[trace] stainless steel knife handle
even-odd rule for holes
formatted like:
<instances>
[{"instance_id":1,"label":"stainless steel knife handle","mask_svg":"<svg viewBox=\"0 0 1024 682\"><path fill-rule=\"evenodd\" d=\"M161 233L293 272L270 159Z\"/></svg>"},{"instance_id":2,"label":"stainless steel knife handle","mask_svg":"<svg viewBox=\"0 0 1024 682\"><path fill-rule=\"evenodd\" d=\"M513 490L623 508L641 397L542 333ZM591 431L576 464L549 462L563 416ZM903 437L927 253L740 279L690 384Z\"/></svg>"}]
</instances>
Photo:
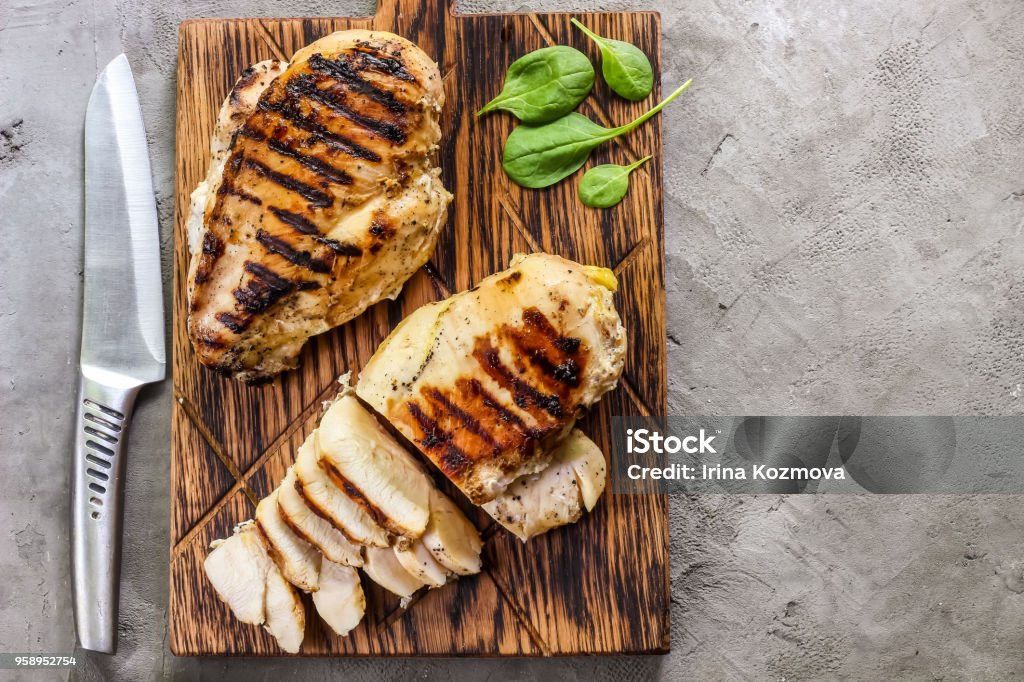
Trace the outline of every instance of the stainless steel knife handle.
<instances>
[{"instance_id":1,"label":"stainless steel knife handle","mask_svg":"<svg viewBox=\"0 0 1024 682\"><path fill-rule=\"evenodd\" d=\"M117 646L118 601L122 528L122 510L127 432L135 399L140 387L114 388L83 376L80 380L72 486L72 537L74 612L78 640L84 649L113 654Z\"/></svg>"}]
</instances>

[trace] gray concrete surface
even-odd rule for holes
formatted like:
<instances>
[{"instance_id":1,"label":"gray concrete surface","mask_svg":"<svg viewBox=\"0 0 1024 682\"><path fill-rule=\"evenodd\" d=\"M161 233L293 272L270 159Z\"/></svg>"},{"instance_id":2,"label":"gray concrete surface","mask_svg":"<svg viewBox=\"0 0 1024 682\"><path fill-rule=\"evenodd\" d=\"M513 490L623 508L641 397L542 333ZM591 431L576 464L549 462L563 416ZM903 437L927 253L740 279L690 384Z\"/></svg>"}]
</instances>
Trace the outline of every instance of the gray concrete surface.
<instances>
[{"instance_id":1,"label":"gray concrete surface","mask_svg":"<svg viewBox=\"0 0 1024 682\"><path fill-rule=\"evenodd\" d=\"M671 406L676 413L1022 414L1024 407L1024 6L1014 0L776 2L768 4L695 0L684 4L654 3L663 14L665 82L694 77L696 86L665 114ZM711 497L672 500L673 652L662 658L471 661L244 661L175 659L166 649L169 386L145 393L132 435L127 498L121 647L117 657L90 656L72 678L125 680L438 679L798 679L821 678L1003 679L1024 674L1024 506L1014 497L771 498ZM166 248L171 228L176 24L189 16L367 14L373 2L218 0L167 3L142 0L0 0L0 406L0 651L67 652L74 647L68 575L67 486L81 272L81 122L96 69L124 48L134 65L143 97ZM650 8L645 1L462 2L462 10ZM0 678L63 679L66 673L0 674Z\"/></svg>"}]
</instances>

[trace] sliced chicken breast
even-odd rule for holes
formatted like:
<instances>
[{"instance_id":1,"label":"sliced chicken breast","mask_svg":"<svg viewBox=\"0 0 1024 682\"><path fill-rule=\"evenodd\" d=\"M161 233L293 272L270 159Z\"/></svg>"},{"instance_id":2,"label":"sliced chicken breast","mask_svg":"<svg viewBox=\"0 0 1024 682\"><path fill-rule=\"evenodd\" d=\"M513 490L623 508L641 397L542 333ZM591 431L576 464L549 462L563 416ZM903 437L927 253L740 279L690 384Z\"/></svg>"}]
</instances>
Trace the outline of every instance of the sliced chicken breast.
<instances>
[{"instance_id":1,"label":"sliced chicken breast","mask_svg":"<svg viewBox=\"0 0 1024 682\"><path fill-rule=\"evenodd\" d=\"M433 484L410 454L395 440L359 402L354 395L346 393L333 402L321 419L317 438L319 462L339 488L358 504L380 525L398 536L417 538L423 534L430 516L429 497Z\"/></svg>"},{"instance_id":2,"label":"sliced chicken breast","mask_svg":"<svg viewBox=\"0 0 1024 682\"><path fill-rule=\"evenodd\" d=\"M485 279L472 289L418 309L397 326L362 370L356 393L409 439L477 505L497 498L515 479L543 470L550 460L550 448L567 434L579 414L617 384L625 360L626 336L612 299L617 282L610 270L582 265L546 253L514 257L510 268Z\"/></svg>"},{"instance_id":3,"label":"sliced chicken breast","mask_svg":"<svg viewBox=\"0 0 1024 682\"><path fill-rule=\"evenodd\" d=\"M345 636L360 623L365 612L366 601L357 570L351 567L325 560L322 565L319 578L320 589L312 595L312 599L319 615L337 635Z\"/></svg>"},{"instance_id":4,"label":"sliced chicken breast","mask_svg":"<svg viewBox=\"0 0 1024 682\"><path fill-rule=\"evenodd\" d=\"M403 567L392 548L367 547L365 562L362 568L365 573L377 584L396 595L405 598L409 597L427 583L416 578Z\"/></svg>"},{"instance_id":5,"label":"sliced chicken breast","mask_svg":"<svg viewBox=\"0 0 1024 682\"><path fill-rule=\"evenodd\" d=\"M361 546L351 541L328 520L318 515L306 502L300 490L301 486L292 467L289 468L277 492L277 500L282 518L296 534L318 549L326 560L348 566L361 566L363 562Z\"/></svg>"},{"instance_id":6,"label":"sliced chicken breast","mask_svg":"<svg viewBox=\"0 0 1024 682\"><path fill-rule=\"evenodd\" d=\"M500 496L480 506L503 526L524 541L558 527L576 522L581 516L583 509L592 510L604 488L606 467L604 457L599 448L578 429L574 429L570 434L552 453L551 463L542 471L517 478Z\"/></svg>"},{"instance_id":7,"label":"sliced chicken breast","mask_svg":"<svg viewBox=\"0 0 1024 682\"><path fill-rule=\"evenodd\" d=\"M567 462L572 466L580 492L581 501L587 511L592 511L596 505L606 486L607 464L604 455L598 446L581 431L575 428L555 453L553 460Z\"/></svg>"},{"instance_id":8,"label":"sliced chicken breast","mask_svg":"<svg viewBox=\"0 0 1024 682\"><path fill-rule=\"evenodd\" d=\"M318 577L320 572L322 557L319 551L292 531L281 515L278 500L278 491L276 490L259 502L256 511L256 522L269 544L270 555L289 582L306 592L316 592L319 588Z\"/></svg>"},{"instance_id":9,"label":"sliced chicken breast","mask_svg":"<svg viewBox=\"0 0 1024 682\"><path fill-rule=\"evenodd\" d=\"M422 541L415 541L405 549L395 545L394 552L398 561L405 570L416 579L433 588L443 586L447 581L450 572L436 560Z\"/></svg>"},{"instance_id":10,"label":"sliced chicken breast","mask_svg":"<svg viewBox=\"0 0 1024 682\"><path fill-rule=\"evenodd\" d=\"M482 566L481 555L483 543L475 527L452 500L435 488L431 488L430 497L430 520L420 540L436 561L446 570L457 575L472 575L480 572Z\"/></svg>"},{"instance_id":11,"label":"sliced chicken breast","mask_svg":"<svg viewBox=\"0 0 1024 682\"><path fill-rule=\"evenodd\" d=\"M319 466L317 435L315 430L299 448L293 469L300 484L302 496L318 514L327 519L346 535L352 541L369 546L386 547L390 544L387 531L374 520L365 509L350 498L332 481L325 470Z\"/></svg>"},{"instance_id":12,"label":"sliced chicken breast","mask_svg":"<svg viewBox=\"0 0 1024 682\"><path fill-rule=\"evenodd\" d=\"M273 570L267 573L266 594L266 619L264 626L276 639L281 648L290 654L298 653L304 638L305 622L305 612L299 594L280 571Z\"/></svg>"},{"instance_id":13,"label":"sliced chicken breast","mask_svg":"<svg viewBox=\"0 0 1024 682\"><path fill-rule=\"evenodd\" d=\"M256 525L251 520L237 526L231 538L215 541L212 545L213 549L204 561L204 570L219 597L226 603L238 619L246 623L263 625L277 640L282 649L290 653L298 653L304 636L305 614L298 592L285 578L268 554L266 543Z\"/></svg>"},{"instance_id":14,"label":"sliced chicken breast","mask_svg":"<svg viewBox=\"0 0 1024 682\"><path fill-rule=\"evenodd\" d=\"M308 338L350 320L377 301L397 296L406 280L429 260L451 199L432 160L440 135L438 117L445 98L437 65L413 43L387 32L352 30L330 34L296 53L290 63L263 62L246 71L224 103L211 147L213 157L207 178L193 194L189 225L191 259L188 277L188 333L200 362L246 381L263 380L297 364L297 356Z\"/></svg>"},{"instance_id":15,"label":"sliced chicken breast","mask_svg":"<svg viewBox=\"0 0 1024 682\"><path fill-rule=\"evenodd\" d=\"M228 606L237 618L244 623L261 625L265 622L266 586L266 575L274 568L256 528L250 521L239 525L232 536L211 543L212 550L204 560L204 570L218 595Z\"/></svg>"}]
</instances>

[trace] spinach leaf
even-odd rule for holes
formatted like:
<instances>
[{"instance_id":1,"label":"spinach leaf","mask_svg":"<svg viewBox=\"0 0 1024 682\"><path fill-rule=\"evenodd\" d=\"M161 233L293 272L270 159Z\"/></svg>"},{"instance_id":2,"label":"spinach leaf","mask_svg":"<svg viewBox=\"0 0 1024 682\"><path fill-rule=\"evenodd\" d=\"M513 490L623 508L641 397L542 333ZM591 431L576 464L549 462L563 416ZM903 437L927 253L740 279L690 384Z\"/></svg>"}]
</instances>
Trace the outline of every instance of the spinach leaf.
<instances>
[{"instance_id":1,"label":"spinach leaf","mask_svg":"<svg viewBox=\"0 0 1024 682\"><path fill-rule=\"evenodd\" d=\"M638 101L648 96L653 88L653 70L649 60L643 51L631 43L605 38L593 32L575 18L571 18L571 22L598 45L602 56L602 75L611 89L621 96L629 100Z\"/></svg>"},{"instance_id":2,"label":"spinach leaf","mask_svg":"<svg viewBox=\"0 0 1024 682\"><path fill-rule=\"evenodd\" d=\"M609 208L619 203L625 196L629 187L629 178L632 172L652 158L647 156L629 165L605 164L590 168L583 176L578 188L578 193L583 204L594 208Z\"/></svg>"},{"instance_id":3,"label":"spinach leaf","mask_svg":"<svg viewBox=\"0 0 1024 682\"><path fill-rule=\"evenodd\" d=\"M549 186L569 176L583 165L597 146L618 136L631 131L655 115L688 88L692 81L688 80L659 104L630 123L614 128L606 128L577 113L571 113L550 123L539 126L518 126L511 133L505 143L503 153L503 169L517 184L529 188L540 188Z\"/></svg>"},{"instance_id":4,"label":"spinach leaf","mask_svg":"<svg viewBox=\"0 0 1024 682\"><path fill-rule=\"evenodd\" d=\"M575 109L591 91L595 78L594 69L589 59L582 52L567 46L553 46L531 52L518 59L509 67L501 93L477 112L477 116L499 109L508 111L527 124L540 124L552 121Z\"/></svg>"}]
</instances>

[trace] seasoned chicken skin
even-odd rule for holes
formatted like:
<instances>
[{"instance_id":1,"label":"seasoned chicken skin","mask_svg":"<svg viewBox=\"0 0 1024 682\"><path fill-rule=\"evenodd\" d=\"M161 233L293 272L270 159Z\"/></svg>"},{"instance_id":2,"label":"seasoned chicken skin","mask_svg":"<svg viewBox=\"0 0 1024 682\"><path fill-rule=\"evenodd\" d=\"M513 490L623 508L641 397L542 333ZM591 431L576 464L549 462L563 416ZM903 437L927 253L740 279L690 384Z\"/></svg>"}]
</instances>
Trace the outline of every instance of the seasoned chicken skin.
<instances>
[{"instance_id":1,"label":"seasoned chicken skin","mask_svg":"<svg viewBox=\"0 0 1024 682\"><path fill-rule=\"evenodd\" d=\"M296 365L298 354L308 338L348 321L379 300L396 297L405 281L427 261L433 251L450 199L431 160L440 137L438 117L445 98L437 65L413 43L387 32L352 30L332 34L297 52L290 63L261 62L244 73L225 102L214 133L210 172L193 194L189 228L192 256L188 275L189 335L200 362L247 381L263 380Z\"/></svg>"},{"instance_id":2,"label":"seasoned chicken skin","mask_svg":"<svg viewBox=\"0 0 1024 682\"><path fill-rule=\"evenodd\" d=\"M569 432L578 415L616 385L624 365L626 336L611 298L617 282L608 269L585 266L550 254L515 256L509 269L486 278L475 288L416 310L393 331L362 370L357 388L358 395L408 438L477 505L495 499L516 479L543 470L552 459L551 449Z\"/></svg>"}]
</instances>

